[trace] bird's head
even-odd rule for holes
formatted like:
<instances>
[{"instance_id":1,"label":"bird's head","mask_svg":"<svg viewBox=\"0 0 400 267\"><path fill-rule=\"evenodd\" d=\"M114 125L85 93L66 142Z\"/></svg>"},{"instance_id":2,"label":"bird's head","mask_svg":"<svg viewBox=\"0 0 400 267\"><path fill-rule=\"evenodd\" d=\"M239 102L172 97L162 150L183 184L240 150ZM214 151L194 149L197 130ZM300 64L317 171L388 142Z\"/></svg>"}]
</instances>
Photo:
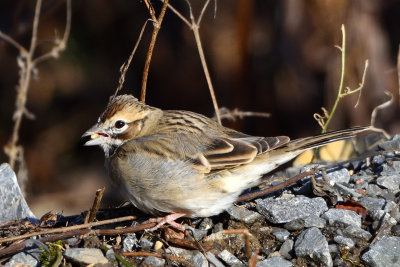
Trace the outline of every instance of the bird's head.
<instances>
[{"instance_id":1,"label":"bird's head","mask_svg":"<svg viewBox=\"0 0 400 267\"><path fill-rule=\"evenodd\" d=\"M110 101L106 109L98 119L96 124L84 133L82 137L89 137L89 140L83 145L88 146L98 145L102 147L107 157L118 147L127 141L132 140L151 133L153 127L162 114L162 110L148 106L139 101L134 97L130 95L120 95L110 100Z\"/></svg>"}]
</instances>

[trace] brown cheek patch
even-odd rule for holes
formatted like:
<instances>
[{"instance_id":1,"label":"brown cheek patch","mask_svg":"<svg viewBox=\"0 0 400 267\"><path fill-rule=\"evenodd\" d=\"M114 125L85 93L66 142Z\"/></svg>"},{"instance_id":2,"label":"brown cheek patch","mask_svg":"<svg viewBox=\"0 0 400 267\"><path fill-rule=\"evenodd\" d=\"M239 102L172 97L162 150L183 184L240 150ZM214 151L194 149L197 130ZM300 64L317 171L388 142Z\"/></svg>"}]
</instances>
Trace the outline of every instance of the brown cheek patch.
<instances>
[{"instance_id":1,"label":"brown cheek patch","mask_svg":"<svg viewBox=\"0 0 400 267\"><path fill-rule=\"evenodd\" d=\"M132 139L138 136L138 133L141 131L142 125L143 124L142 121L136 121L134 122L129 124L129 127L125 132L118 135L119 139L127 140L128 139Z\"/></svg>"},{"instance_id":2,"label":"brown cheek patch","mask_svg":"<svg viewBox=\"0 0 400 267\"><path fill-rule=\"evenodd\" d=\"M129 131L127 131L123 133L118 135L118 139L126 140L131 139L135 138L134 137L134 136L133 132L128 130Z\"/></svg>"}]
</instances>

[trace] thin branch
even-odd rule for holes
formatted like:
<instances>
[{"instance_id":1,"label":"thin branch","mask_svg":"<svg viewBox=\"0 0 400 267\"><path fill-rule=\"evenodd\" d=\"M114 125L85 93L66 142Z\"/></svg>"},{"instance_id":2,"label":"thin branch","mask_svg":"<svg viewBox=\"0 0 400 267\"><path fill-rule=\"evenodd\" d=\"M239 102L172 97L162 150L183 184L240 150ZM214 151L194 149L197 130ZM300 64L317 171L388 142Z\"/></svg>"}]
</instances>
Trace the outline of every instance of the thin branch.
<instances>
[{"instance_id":1,"label":"thin branch","mask_svg":"<svg viewBox=\"0 0 400 267\"><path fill-rule=\"evenodd\" d=\"M195 21L192 8L191 4L189 0L185 0L189 8L189 16L191 21L190 25L191 25L192 28L194 24L195 26Z\"/></svg>"},{"instance_id":2,"label":"thin branch","mask_svg":"<svg viewBox=\"0 0 400 267\"><path fill-rule=\"evenodd\" d=\"M168 8L180 18L184 23L188 25L193 32L195 39L200 58L207 82L212 100L214 108L218 123L222 124L219 110L210 75L205 58L204 53L201 42L199 30L201 21L208 5L211 0L206 0L204 4L200 13L199 17L196 23L193 13L192 7L189 0L185 0L189 8L189 15L191 22L187 19L178 11L171 5L168 5ZM164 0L159 0L164 3Z\"/></svg>"},{"instance_id":3,"label":"thin branch","mask_svg":"<svg viewBox=\"0 0 400 267\"><path fill-rule=\"evenodd\" d=\"M67 42L69 38L71 27L71 23L72 11L71 0L67 0L66 17L66 25L63 37L61 40L57 40L57 37L56 40L56 46L53 47L50 52L44 54L33 60L34 65L36 66L40 63L51 58L58 58L59 54L66 49L67 43Z\"/></svg>"},{"instance_id":4,"label":"thin branch","mask_svg":"<svg viewBox=\"0 0 400 267\"><path fill-rule=\"evenodd\" d=\"M399 46L397 60L397 67L398 83L398 91L399 95L398 95L400 99L400 44Z\"/></svg>"},{"instance_id":5,"label":"thin branch","mask_svg":"<svg viewBox=\"0 0 400 267\"><path fill-rule=\"evenodd\" d=\"M118 229L82 229L78 230L70 231L64 233L52 235L38 239L38 241L43 243L48 242L52 242L58 240L60 240L74 236L79 236L87 234L104 235L114 236L128 233L132 233L142 231L154 227L157 223L146 223L142 224ZM10 254L23 249L29 243L29 239L24 241L19 243L13 244L3 249L0 249L0 257Z\"/></svg>"},{"instance_id":6,"label":"thin branch","mask_svg":"<svg viewBox=\"0 0 400 267\"><path fill-rule=\"evenodd\" d=\"M369 64L369 62L367 59L365 62L364 69L362 77L361 83L360 83L358 88L354 89L353 90L348 87L346 89L345 93L341 94L341 96L342 98L346 96L354 93L359 92L359 95L356 103L354 107L355 109L358 105L361 97L361 90L363 89L365 82L366 75Z\"/></svg>"},{"instance_id":7,"label":"thin branch","mask_svg":"<svg viewBox=\"0 0 400 267\"><path fill-rule=\"evenodd\" d=\"M192 25L191 22L184 17L179 11L175 9L172 5L168 4L168 8L174 13L186 24L187 24L187 25L190 29ZM162 0L160 1L164 3L164 0Z\"/></svg>"},{"instance_id":8,"label":"thin branch","mask_svg":"<svg viewBox=\"0 0 400 267\"><path fill-rule=\"evenodd\" d=\"M145 102L147 83L149 69L152 56L156 40L167 8L169 0L165 0L164 2L158 18L159 19L155 20L154 11L154 10L145 0L145 2L154 21L153 22L153 31L151 41L149 45L149 49L148 51L142 78L141 96L140 99L141 102Z\"/></svg>"},{"instance_id":9,"label":"thin branch","mask_svg":"<svg viewBox=\"0 0 400 267\"><path fill-rule=\"evenodd\" d=\"M369 64L367 59L365 62L365 64L361 82L359 83L359 87L355 89L350 89L352 88L347 87L343 89L345 73L346 55L346 36L345 27L343 24L341 28L342 34L342 46L334 46L339 49L341 53L341 74L339 86L337 96L333 106L330 112L324 111L324 115L322 116L319 114L314 114L314 117L322 128L322 133L325 133L334 115L340 100L348 95L353 94L359 92L359 95L356 103L354 107L355 109L358 105L361 97L361 92L363 88L365 83L366 74Z\"/></svg>"},{"instance_id":10,"label":"thin branch","mask_svg":"<svg viewBox=\"0 0 400 267\"><path fill-rule=\"evenodd\" d=\"M384 129L378 128L375 126L377 113L381 110L388 107L394 103L394 99L393 94L388 91L385 91L385 94L391 98L387 101L375 107L372 112L371 117L371 121L370 123L372 128L370 129L374 131L381 132L388 140L390 137L390 136Z\"/></svg>"},{"instance_id":11,"label":"thin branch","mask_svg":"<svg viewBox=\"0 0 400 267\"><path fill-rule=\"evenodd\" d=\"M0 239L0 244L13 241L25 239L31 237L40 235L44 235L58 233L62 233L75 230L97 226L109 224L126 221L133 220L137 218L134 216L126 216L124 217L110 219L96 222L77 225L52 229L41 231L29 233L23 235L11 237L3 238Z\"/></svg>"},{"instance_id":12,"label":"thin branch","mask_svg":"<svg viewBox=\"0 0 400 267\"><path fill-rule=\"evenodd\" d=\"M120 68L121 75L119 79L119 83L118 87L115 92L113 98L115 98L118 93L122 88L124 84L127 71L128 70L134 55L142 38L143 34L149 20L149 19L145 21L144 25L143 25L138 38L132 51L127 61L125 63L124 62Z\"/></svg>"},{"instance_id":13,"label":"thin branch","mask_svg":"<svg viewBox=\"0 0 400 267\"><path fill-rule=\"evenodd\" d=\"M257 261L259 251L257 250L256 250L248 261L248 266L251 267L256 267L258 260Z\"/></svg>"},{"instance_id":14,"label":"thin branch","mask_svg":"<svg viewBox=\"0 0 400 267\"><path fill-rule=\"evenodd\" d=\"M10 142L4 149L9 158L9 163L12 169L15 169L15 164L17 160L22 155L18 155L22 150L18 147L19 136L19 132L23 116L30 118L31 113L27 111L26 107L27 95L32 75L35 71L35 68L38 63L52 56L54 57L58 55L61 51L65 50L67 40L68 40L71 24L71 0L67 0L67 14L66 27L62 41L48 53L34 59L34 54L37 47L37 37L42 0L37 0L36 4L32 29L32 33L29 51L23 47L13 39L7 35L0 32L0 36L19 50L21 55L17 60L20 70L20 76L17 88L17 94L15 106L15 111L13 115L14 125Z\"/></svg>"},{"instance_id":15,"label":"thin branch","mask_svg":"<svg viewBox=\"0 0 400 267\"><path fill-rule=\"evenodd\" d=\"M206 1L202 9L196 24L199 25L200 25L202 19L206 9L210 1L211 0L206 0Z\"/></svg>"},{"instance_id":16,"label":"thin branch","mask_svg":"<svg viewBox=\"0 0 400 267\"><path fill-rule=\"evenodd\" d=\"M214 107L218 123L222 125L221 120L218 106L211 79L207 65L204 54L200 38L199 29L198 27L193 27L193 31L198 49L199 54L200 58L206 78L212 100Z\"/></svg>"},{"instance_id":17,"label":"thin branch","mask_svg":"<svg viewBox=\"0 0 400 267\"><path fill-rule=\"evenodd\" d=\"M228 110L230 109L224 107L220 108L220 118L223 119L227 119L235 122L236 118L242 119L245 117L262 117L267 118L271 117L271 114L270 113L258 112L246 111L242 111L236 108L232 110ZM216 116L214 116L213 119L216 119Z\"/></svg>"},{"instance_id":18,"label":"thin branch","mask_svg":"<svg viewBox=\"0 0 400 267\"><path fill-rule=\"evenodd\" d=\"M346 36L345 27L342 23L341 32L342 30L342 45L341 47L337 47L341 52L342 60L341 71L341 75L340 82L338 90L338 96L340 95L343 89L344 78L345 72L345 54ZM330 122L333 117L333 115L340 100L340 97L337 97L330 113L330 115L327 119L322 130L322 133L325 133Z\"/></svg>"},{"instance_id":19,"label":"thin branch","mask_svg":"<svg viewBox=\"0 0 400 267\"><path fill-rule=\"evenodd\" d=\"M246 194L239 197L235 202L236 203L244 201L252 200L253 199L276 191L281 190L287 187L292 184L293 184L302 179L308 176L319 172L319 170L313 170L307 171L299 174L283 182L265 189L251 193Z\"/></svg>"},{"instance_id":20,"label":"thin branch","mask_svg":"<svg viewBox=\"0 0 400 267\"><path fill-rule=\"evenodd\" d=\"M85 219L85 223L89 223L93 222L96 217L97 212L99 208L103 194L105 190L105 187L101 188L96 191L96 195L91 208L87 215Z\"/></svg>"},{"instance_id":21,"label":"thin branch","mask_svg":"<svg viewBox=\"0 0 400 267\"><path fill-rule=\"evenodd\" d=\"M33 58L33 55L36 48L37 36L38 26L39 24L40 12L42 0L37 0L35 9L35 13L34 17L32 33L31 42L29 52L31 58Z\"/></svg>"},{"instance_id":22,"label":"thin branch","mask_svg":"<svg viewBox=\"0 0 400 267\"><path fill-rule=\"evenodd\" d=\"M11 168L14 169L17 157L18 151L19 130L24 114L26 104L27 96L29 85L31 78L32 72L34 68L32 61L33 56L36 45L37 37L37 30L39 22L40 11L41 5L41 0L37 0L35 10L32 33L31 42L29 50L25 57L19 59L20 67L21 68L20 73L19 86L18 84L16 103L15 102L16 108L13 118L15 122L14 125L11 140L8 146L7 150L9 158L9 163ZM23 50L20 50L22 55L23 55Z\"/></svg>"},{"instance_id":23,"label":"thin branch","mask_svg":"<svg viewBox=\"0 0 400 267\"><path fill-rule=\"evenodd\" d=\"M155 16L155 12L154 8L149 0L144 0L144 2L146 6L149 11L151 18L155 24L156 22L157 24L157 18Z\"/></svg>"},{"instance_id":24,"label":"thin branch","mask_svg":"<svg viewBox=\"0 0 400 267\"><path fill-rule=\"evenodd\" d=\"M23 57L27 57L27 56L29 52L22 46L16 41L13 38L6 34L1 31L0 32L0 38L4 39L7 42L12 45L18 50L19 50L21 54Z\"/></svg>"}]
</instances>

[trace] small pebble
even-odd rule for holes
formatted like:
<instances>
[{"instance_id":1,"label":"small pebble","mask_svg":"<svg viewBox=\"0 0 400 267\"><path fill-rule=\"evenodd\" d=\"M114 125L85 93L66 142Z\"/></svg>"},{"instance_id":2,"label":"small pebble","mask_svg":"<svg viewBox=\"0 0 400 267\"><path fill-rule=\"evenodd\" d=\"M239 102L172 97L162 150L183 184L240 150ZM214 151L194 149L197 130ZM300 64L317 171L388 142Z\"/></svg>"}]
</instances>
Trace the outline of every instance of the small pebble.
<instances>
[{"instance_id":1,"label":"small pebble","mask_svg":"<svg viewBox=\"0 0 400 267\"><path fill-rule=\"evenodd\" d=\"M285 229L279 228L274 228L272 231L272 233L278 241L283 242L290 236L290 232Z\"/></svg>"}]
</instances>

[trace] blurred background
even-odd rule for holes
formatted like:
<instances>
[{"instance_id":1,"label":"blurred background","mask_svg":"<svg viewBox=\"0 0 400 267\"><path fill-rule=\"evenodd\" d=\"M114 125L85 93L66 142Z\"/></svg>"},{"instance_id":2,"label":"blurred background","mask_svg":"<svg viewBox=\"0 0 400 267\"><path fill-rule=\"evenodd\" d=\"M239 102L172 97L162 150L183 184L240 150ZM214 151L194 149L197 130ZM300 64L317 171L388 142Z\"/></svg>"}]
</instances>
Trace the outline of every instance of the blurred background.
<instances>
[{"instance_id":1,"label":"blurred background","mask_svg":"<svg viewBox=\"0 0 400 267\"><path fill-rule=\"evenodd\" d=\"M389 91L394 95L395 103L378 114L377 125L392 134L399 133L399 123L397 58L400 39L400 1L392 0L381 1L367 0L291 0L273 1L251 0L212 0L200 25L200 34L219 106L227 108L270 113L270 118L247 118L233 122L223 121L225 125L250 134L263 136L286 135L295 138L319 133L321 129L312 115L321 111L321 107L331 108L335 100L340 78L341 54L334 45L341 45L341 25L345 23L347 34L347 63L345 86L355 89L361 80L365 60L369 59L370 65L358 109L354 109L358 94L343 99L330 126L331 130L358 125L369 125L371 113L374 107L388 100L383 91ZM34 213L40 217L47 211L62 212L66 215L80 212L90 207L96 190L103 186L107 187L103 207L119 205L123 200L117 190L110 185L105 174L103 152L98 148L82 146L81 135L94 124L118 85L119 68L129 56L145 20L150 16L143 1L136 0L94 1L72 1L72 26L67 48L58 59L51 59L39 65L37 79L33 80L29 88L27 108L36 116L36 120L23 119L20 134L20 143L24 148L29 180L26 185L27 199ZM214 111L192 31L174 14L168 9L160 30L150 66L146 103L165 109L186 109L213 117ZM0 148L4 147L11 137L19 69L17 63L18 50L0 39ZM30 44L35 0L2 0L0 4L0 30L9 35L26 47ZM49 40L53 40L56 32L61 37L65 28L65 0L43 0L38 36L41 43L37 50L37 56L50 49ZM125 87L121 92L139 96L144 63L152 30L149 23L127 74ZM188 17L188 7L184 0L175 0L170 3ZM192 0L194 15L198 15L204 2ZM1 151L0 162L8 162L6 155ZM152 0L158 15L161 4Z\"/></svg>"}]
</instances>

